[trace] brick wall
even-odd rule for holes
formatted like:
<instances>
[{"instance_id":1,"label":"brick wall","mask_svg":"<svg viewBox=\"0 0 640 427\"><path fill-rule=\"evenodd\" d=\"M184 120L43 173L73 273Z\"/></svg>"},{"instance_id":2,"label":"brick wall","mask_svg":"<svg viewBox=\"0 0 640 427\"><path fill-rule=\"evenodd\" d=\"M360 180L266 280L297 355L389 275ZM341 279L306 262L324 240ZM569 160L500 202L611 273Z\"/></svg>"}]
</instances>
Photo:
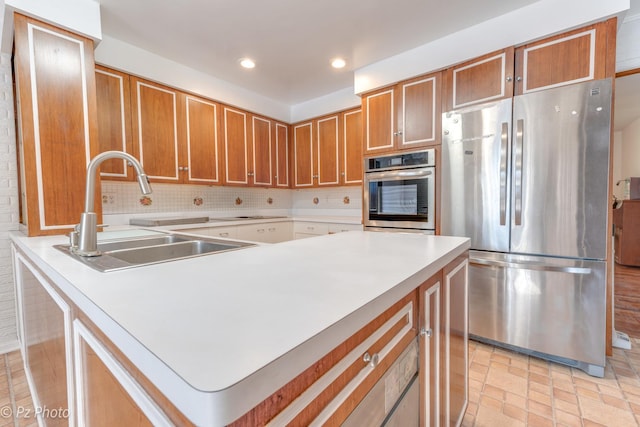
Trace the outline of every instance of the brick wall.
<instances>
[{"instance_id":1,"label":"brick wall","mask_svg":"<svg viewBox=\"0 0 640 427\"><path fill-rule=\"evenodd\" d=\"M17 348L15 309L15 298L9 232L18 230L19 221L16 140L14 114L11 59L11 55L3 53L0 57L0 353Z\"/></svg>"}]
</instances>

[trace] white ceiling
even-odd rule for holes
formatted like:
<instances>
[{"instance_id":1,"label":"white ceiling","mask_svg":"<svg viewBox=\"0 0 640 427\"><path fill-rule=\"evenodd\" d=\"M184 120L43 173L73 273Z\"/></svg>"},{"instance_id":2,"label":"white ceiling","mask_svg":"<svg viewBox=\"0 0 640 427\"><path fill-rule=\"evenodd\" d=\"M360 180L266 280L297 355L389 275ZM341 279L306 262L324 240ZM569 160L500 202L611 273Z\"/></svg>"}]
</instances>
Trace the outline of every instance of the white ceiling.
<instances>
[{"instance_id":1,"label":"white ceiling","mask_svg":"<svg viewBox=\"0 0 640 427\"><path fill-rule=\"evenodd\" d=\"M235 0L100 0L103 34L123 41L288 105L296 104L353 86L353 70L424 44L449 34L532 3L536 0ZM252 70L241 69L239 59L246 56L253 58L258 66ZM330 60L341 55L348 63L343 70L331 69Z\"/></svg>"}]
</instances>

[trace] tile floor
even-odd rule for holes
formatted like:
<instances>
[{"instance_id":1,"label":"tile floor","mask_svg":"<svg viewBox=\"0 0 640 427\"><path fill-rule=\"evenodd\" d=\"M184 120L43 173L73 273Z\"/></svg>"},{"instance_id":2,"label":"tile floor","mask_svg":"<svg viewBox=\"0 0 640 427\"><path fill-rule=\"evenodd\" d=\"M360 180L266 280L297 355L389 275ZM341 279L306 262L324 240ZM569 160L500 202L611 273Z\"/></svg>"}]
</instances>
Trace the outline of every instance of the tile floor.
<instances>
[{"instance_id":1,"label":"tile floor","mask_svg":"<svg viewBox=\"0 0 640 427\"><path fill-rule=\"evenodd\" d=\"M463 422L463 427L511 427L526 426L530 427L547 426L591 427L600 426L613 427L640 426L640 339L632 337L632 349L627 351L614 348L614 355L608 359L604 378L591 377L578 370L472 341L469 346L469 406ZM16 352L0 355L0 426L27 427L37 426L20 353Z\"/></svg>"},{"instance_id":2,"label":"tile floor","mask_svg":"<svg viewBox=\"0 0 640 427\"><path fill-rule=\"evenodd\" d=\"M466 427L567 426L593 427L597 426L616 427L640 426L640 339L632 337L632 350L615 349L612 357L608 358L604 378L595 378L575 369L472 341L469 347L469 406L462 425Z\"/></svg>"},{"instance_id":3,"label":"tile floor","mask_svg":"<svg viewBox=\"0 0 640 427\"><path fill-rule=\"evenodd\" d=\"M38 425L34 412L34 408L27 382L20 351L16 351L11 353L0 355L0 427L10 426L17 427L37 427Z\"/></svg>"}]
</instances>

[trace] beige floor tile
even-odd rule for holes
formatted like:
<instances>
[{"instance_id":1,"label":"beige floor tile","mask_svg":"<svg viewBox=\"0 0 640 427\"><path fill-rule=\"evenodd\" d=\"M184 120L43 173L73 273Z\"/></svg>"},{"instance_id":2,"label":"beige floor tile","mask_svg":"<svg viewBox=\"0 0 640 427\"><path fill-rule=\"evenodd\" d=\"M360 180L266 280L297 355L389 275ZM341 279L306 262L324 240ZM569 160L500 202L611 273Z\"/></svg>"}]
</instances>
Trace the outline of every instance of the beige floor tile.
<instances>
[{"instance_id":1,"label":"beige floor tile","mask_svg":"<svg viewBox=\"0 0 640 427\"><path fill-rule=\"evenodd\" d=\"M573 415L580 416L581 412L578 404L571 403L558 399L553 399L553 405L556 410L559 410Z\"/></svg>"},{"instance_id":2,"label":"beige floor tile","mask_svg":"<svg viewBox=\"0 0 640 427\"><path fill-rule=\"evenodd\" d=\"M535 365L531 365L529 371L533 373L545 376L550 376L551 372L548 366L541 366L537 365L533 364Z\"/></svg>"},{"instance_id":3,"label":"beige floor tile","mask_svg":"<svg viewBox=\"0 0 640 427\"><path fill-rule=\"evenodd\" d=\"M528 387L530 392L531 390L536 391L544 394L551 395L552 391L551 385L547 384L542 384L530 381L529 382Z\"/></svg>"},{"instance_id":4,"label":"beige floor tile","mask_svg":"<svg viewBox=\"0 0 640 427\"><path fill-rule=\"evenodd\" d=\"M506 415L501 411L488 407L484 407L480 406L478 413L475 418L475 427L525 427L526 423L510 417Z\"/></svg>"},{"instance_id":5,"label":"beige floor tile","mask_svg":"<svg viewBox=\"0 0 640 427\"><path fill-rule=\"evenodd\" d=\"M579 416L565 412L560 410L555 410L555 419L558 425L562 425L572 427L581 426L581 420Z\"/></svg>"},{"instance_id":6,"label":"beige floor tile","mask_svg":"<svg viewBox=\"0 0 640 427\"><path fill-rule=\"evenodd\" d=\"M509 404L504 404L503 411L504 415L522 422L526 422L527 416L527 411L520 407Z\"/></svg>"},{"instance_id":7,"label":"beige floor tile","mask_svg":"<svg viewBox=\"0 0 640 427\"><path fill-rule=\"evenodd\" d=\"M537 383L542 385L546 385L547 386L551 384L551 379L547 376L536 373L530 372L529 377L529 381Z\"/></svg>"},{"instance_id":8,"label":"beige floor tile","mask_svg":"<svg viewBox=\"0 0 640 427\"><path fill-rule=\"evenodd\" d=\"M559 388L554 388L553 391L553 395L554 399L559 399L568 402L568 403L577 404L577 398L575 394Z\"/></svg>"},{"instance_id":9,"label":"beige floor tile","mask_svg":"<svg viewBox=\"0 0 640 427\"><path fill-rule=\"evenodd\" d=\"M502 389L488 384L484 386L482 393L487 396L492 397L502 402L506 400L505 397L505 390Z\"/></svg>"},{"instance_id":10,"label":"beige floor tile","mask_svg":"<svg viewBox=\"0 0 640 427\"><path fill-rule=\"evenodd\" d=\"M605 404L604 402L582 397L579 397L580 407L584 419L605 425L610 425L618 427L637 427L635 418L631 412L622 410Z\"/></svg>"},{"instance_id":11,"label":"beige floor tile","mask_svg":"<svg viewBox=\"0 0 640 427\"><path fill-rule=\"evenodd\" d=\"M502 401L499 400L489 396L483 395L481 395L479 405L481 407L489 407L499 411L503 410L502 409Z\"/></svg>"},{"instance_id":12,"label":"beige floor tile","mask_svg":"<svg viewBox=\"0 0 640 427\"><path fill-rule=\"evenodd\" d=\"M506 371L495 369L490 369L489 374L488 372L486 383L522 396L526 396L527 390L527 380L518 376L512 374Z\"/></svg>"},{"instance_id":13,"label":"beige floor tile","mask_svg":"<svg viewBox=\"0 0 640 427\"><path fill-rule=\"evenodd\" d=\"M597 400L601 399L600 398L600 394L596 391L594 391L589 389L585 389L581 387L577 387L576 389L577 395L583 396L586 397Z\"/></svg>"},{"instance_id":14,"label":"beige floor tile","mask_svg":"<svg viewBox=\"0 0 640 427\"><path fill-rule=\"evenodd\" d=\"M574 376L573 380L574 384L578 387L580 387L584 389L591 390L597 392L599 391L598 384L597 384L592 381L586 380L579 378L575 378Z\"/></svg>"},{"instance_id":15,"label":"beige floor tile","mask_svg":"<svg viewBox=\"0 0 640 427\"><path fill-rule=\"evenodd\" d=\"M533 401L547 405L551 405L552 403L552 398L550 395L542 393L539 392L534 390L529 390L528 400Z\"/></svg>"},{"instance_id":16,"label":"beige floor tile","mask_svg":"<svg viewBox=\"0 0 640 427\"><path fill-rule=\"evenodd\" d=\"M617 398L603 394L602 396L601 394L602 401L606 404L626 411L630 411L630 406L625 400Z\"/></svg>"},{"instance_id":17,"label":"beige floor tile","mask_svg":"<svg viewBox=\"0 0 640 427\"><path fill-rule=\"evenodd\" d=\"M527 427L552 427L555 425L551 419L529 412L527 420Z\"/></svg>"},{"instance_id":18,"label":"beige floor tile","mask_svg":"<svg viewBox=\"0 0 640 427\"><path fill-rule=\"evenodd\" d=\"M527 401L526 397L518 395L514 393L508 392L506 392L505 401L505 403L524 409L528 408L527 407Z\"/></svg>"},{"instance_id":19,"label":"beige floor tile","mask_svg":"<svg viewBox=\"0 0 640 427\"><path fill-rule=\"evenodd\" d=\"M528 409L531 414L532 412L550 419L553 418L553 410L551 406L534 401L528 401Z\"/></svg>"}]
</instances>

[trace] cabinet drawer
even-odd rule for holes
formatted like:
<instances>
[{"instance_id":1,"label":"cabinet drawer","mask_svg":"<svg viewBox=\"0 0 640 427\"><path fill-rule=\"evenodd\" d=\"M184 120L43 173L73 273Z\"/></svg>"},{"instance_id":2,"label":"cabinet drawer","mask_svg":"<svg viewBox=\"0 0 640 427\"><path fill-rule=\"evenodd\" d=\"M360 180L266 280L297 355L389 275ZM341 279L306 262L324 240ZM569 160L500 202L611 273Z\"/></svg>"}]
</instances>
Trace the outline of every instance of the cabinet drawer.
<instances>
[{"instance_id":1,"label":"cabinet drawer","mask_svg":"<svg viewBox=\"0 0 640 427\"><path fill-rule=\"evenodd\" d=\"M271 425L340 425L362 400L417 335L417 292L414 291L398 302L310 367L247 414L232 424L232 426L246 425L248 421L261 425L267 422Z\"/></svg>"},{"instance_id":2,"label":"cabinet drawer","mask_svg":"<svg viewBox=\"0 0 640 427\"><path fill-rule=\"evenodd\" d=\"M175 230L175 231L187 233L215 237L232 238L237 238L237 226L232 226L230 227L206 227L189 229L185 229Z\"/></svg>"},{"instance_id":3,"label":"cabinet drawer","mask_svg":"<svg viewBox=\"0 0 640 427\"><path fill-rule=\"evenodd\" d=\"M328 233L332 234L335 233L350 231L362 231L363 229L362 225L360 224L329 224L328 229Z\"/></svg>"},{"instance_id":4,"label":"cabinet drawer","mask_svg":"<svg viewBox=\"0 0 640 427\"><path fill-rule=\"evenodd\" d=\"M321 235L329 233L329 224L325 223L301 222L294 222L294 233L300 233L316 235Z\"/></svg>"}]
</instances>

